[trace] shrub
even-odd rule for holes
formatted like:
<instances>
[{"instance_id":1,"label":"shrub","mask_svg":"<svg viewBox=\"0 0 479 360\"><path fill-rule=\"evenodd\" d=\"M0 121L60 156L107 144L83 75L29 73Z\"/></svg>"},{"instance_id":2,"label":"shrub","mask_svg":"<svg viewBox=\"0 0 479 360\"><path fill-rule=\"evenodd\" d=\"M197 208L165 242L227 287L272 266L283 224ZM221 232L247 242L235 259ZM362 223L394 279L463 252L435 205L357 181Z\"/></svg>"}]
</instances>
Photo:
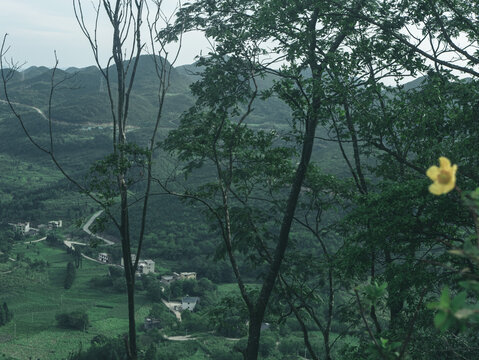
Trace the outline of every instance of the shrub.
<instances>
[{"instance_id":1,"label":"shrub","mask_svg":"<svg viewBox=\"0 0 479 360\"><path fill-rule=\"evenodd\" d=\"M89 360L93 359L110 360L127 360L127 355L125 349L124 339L120 338L112 339L108 338L102 339L102 343L95 343L86 351L79 350L76 354L70 354L68 360Z\"/></svg>"},{"instance_id":2,"label":"shrub","mask_svg":"<svg viewBox=\"0 0 479 360\"><path fill-rule=\"evenodd\" d=\"M262 335L260 339L260 345L259 350L262 357L266 357L271 356L274 351L275 351L276 345L276 341L274 337L270 335Z\"/></svg>"},{"instance_id":3,"label":"shrub","mask_svg":"<svg viewBox=\"0 0 479 360\"><path fill-rule=\"evenodd\" d=\"M124 269L116 266L109 266L109 273L112 279L113 278L124 278Z\"/></svg>"},{"instance_id":4,"label":"shrub","mask_svg":"<svg viewBox=\"0 0 479 360\"><path fill-rule=\"evenodd\" d=\"M86 329L89 325L89 321L87 312L82 311L73 311L75 312L57 314L55 318L56 318L59 327L71 329L82 330Z\"/></svg>"},{"instance_id":5,"label":"shrub","mask_svg":"<svg viewBox=\"0 0 479 360\"><path fill-rule=\"evenodd\" d=\"M291 337L283 339L282 339L279 344L278 348L281 353L287 355L296 355L300 353L304 350L304 340L303 338L295 337Z\"/></svg>"},{"instance_id":6,"label":"shrub","mask_svg":"<svg viewBox=\"0 0 479 360\"><path fill-rule=\"evenodd\" d=\"M158 280L151 280L150 281L143 283L146 284L145 288L147 292L148 296L151 300L156 302L161 300L162 294L163 296L162 289L162 288Z\"/></svg>"},{"instance_id":7,"label":"shrub","mask_svg":"<svg viewBox=\"0 0 479 360\"><path fill-rule=\"evenodd\" d=\"M112 279L108 276L107 275L105 276L100 276L92 277L89 282L90 282L90 286L94 288L102 288L114 286L113 285Z\"/></svg>"},{"instance_id":8,"label":"shrub","mask_svg":"<svg viewBox=\"0 0 479 360\"><path fill-rule=\"evenodd\" d=\"M127 291L126 282L124 278L113 278L112 281L113 285L113 289L118 292L119 292L123 293Z\"/></svg>"}]
</instances>

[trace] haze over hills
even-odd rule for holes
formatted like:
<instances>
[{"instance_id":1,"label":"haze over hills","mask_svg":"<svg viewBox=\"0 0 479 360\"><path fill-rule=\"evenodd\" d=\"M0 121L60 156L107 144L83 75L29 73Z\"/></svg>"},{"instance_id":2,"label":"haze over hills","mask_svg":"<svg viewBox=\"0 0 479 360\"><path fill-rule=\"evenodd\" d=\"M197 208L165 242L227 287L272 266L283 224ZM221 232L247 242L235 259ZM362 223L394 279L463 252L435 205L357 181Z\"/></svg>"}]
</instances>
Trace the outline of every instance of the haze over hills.
<instances>
[{"instance_id":1,"label":"haze over hills","mask_svg":"<svg viewBox=\"0 0 479 360\"><path fill-rule=\"evenodd\" d=\"M51 113L55 151L59 161L72 175L82 178L93 162L110 152L112 122L106 84L98 68L91 66L84 68L55 69L54 82L56 86L52 102ZM18 121L13 115L4 100L3 88L0 92L0 172L0 203L4 211L4 221L17 221L24 217L34 220L43 213L31 211L32 208L42 208L61 215L61 206L56 206L61 199L68 203L67 198L81 198L53 165L49 157L34 147L28 140ZM48 105L53 70L45 67L31 67L21 71L16 71L8 84L9 95L17 110L24 118L27 129L35 140L44 145L49 144ZM152 58L148 56L141 56L131 97L128 134L131 139L140 139L149 132L156 117L158 106L158 82ZM177 125L181 114L195 103L188 86L197 79L195 65L186 65L172 69L169 88L160 125L160 138ZM288 108L275 98L265 102L258 101L249 121L252 126L272 128L286 124L289 114ZM69 195L61 194L64 190Z\"/></svg>"},{"instance_id":2,"label":"haze over hills","mask_svg":"<svg viewBox=\"0 0 479 360\"><path fill-rule=\"evenodd\" d=\"M110 140L112 123L106 84L99 70L93 66L83 68L56 69L54 78L56 86L52 103L52 114L55 151L61 164L74 175L82 177L93 162L110 152ZM29 211L22 201L29 203L40 195L37 190L70 187L54 167L48 157L30 144L19 124L4 101L3 89L0 93L0 169L4 175L0 178L0 202L4 208L9 207L8 218L16 218L23 211ZM53 70L45 67L31 67L15 73L8 85L10 98L24 118L28 129L34 139L45 145L49 142L49 131L46 117ZM139 139L149 131L157 113L158 84L153 59L149 56L141 56L132 93L128 130L130 138ZM199 78L197 74L201 69L192 64L172 68L169 88L160 125L160 137L164 137L169 130L177 126L181 114L195 103L188 86ZM249 125L256 128L289 129L290 109L275 97L264 101L254 101L254 110L247 120ZM316 141L314 157L332 172L347 174L347 170L339 160L340 154L336 144L332 142ZM259 80L259 88L272 84L274 79L271 75ZM54 200L38 199L39 203L54 203ZM327 130L319 128L320 136L325 135Z\"/></svg>"}]
</instances>

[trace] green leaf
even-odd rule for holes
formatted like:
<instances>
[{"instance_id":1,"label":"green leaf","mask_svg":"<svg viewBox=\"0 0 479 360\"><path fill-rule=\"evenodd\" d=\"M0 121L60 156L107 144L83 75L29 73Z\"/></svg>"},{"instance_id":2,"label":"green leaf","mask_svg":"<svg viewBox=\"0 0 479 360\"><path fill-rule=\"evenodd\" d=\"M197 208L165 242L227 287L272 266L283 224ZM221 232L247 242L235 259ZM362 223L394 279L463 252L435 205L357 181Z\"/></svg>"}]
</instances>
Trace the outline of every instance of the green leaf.
<instances>
[{"instance_id":1,"label":"green leaf","mask_svg":"<svg viewBox=\"0 0 479 360\"><path fill-rule=\"evenodd\" d=\"M439 307L442 308L449 308L451 303L450 295L450 291L448 287L446 286L442 291L439 302Z\"/></svg>"},{"instance_id":2,"label":"green leaf","mask_svg":"<svg viewBox=\"0 0 479 360\"><path fill-rule=\"evenodd\" d=\"M451 303L451 307L453 311L457 311L457 310L462 308L465 306L465 302L467 297L467 293L463 291L453 298L452 302Z\"/></svg>"},{"instance_id":3,"label":"green leaf","mask_svg":"<svg viewBox=\"0 0 479 360\"><path fill-rule=\"evenodd\" d=\"M383 348L386 348L386 346L389 340L384 338L380 337L381 344Z\"/></svg>"},{"instance_id":4,"label":"green leaf","mask_svg":"<svg viewBox=\"0 0 479 360\"><path fill-rule=\"evenodd\" d=\"M436 327L437 328L443 330L444 330L445 325L448 317L447 313L440 311L442 312L438 312L434 318L434 323Z\"/></svg>"}]
</instances>

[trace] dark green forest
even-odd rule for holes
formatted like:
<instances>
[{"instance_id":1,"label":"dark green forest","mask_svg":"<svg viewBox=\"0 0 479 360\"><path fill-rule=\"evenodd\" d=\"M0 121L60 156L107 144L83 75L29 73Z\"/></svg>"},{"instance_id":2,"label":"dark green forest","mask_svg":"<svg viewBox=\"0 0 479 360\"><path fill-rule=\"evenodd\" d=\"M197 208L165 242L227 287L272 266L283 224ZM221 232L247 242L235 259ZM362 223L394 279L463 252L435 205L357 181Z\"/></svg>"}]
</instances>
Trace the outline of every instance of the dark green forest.
<instances>
[{"instance_id":1,"label":"dark green forest","mask_svg":"<svg viewBox=\"0 0 479 360\"><path fill-rule=\"evenodd\" d=\"M182 4L168 24L161 24L161 1L101 0L96 11L113 29L111 59L104 65L99 59L94 29L88 28L80 0L75 0L73 9L97 64L86 68L30 67L24 70L8 59L8 36L1 47L0 142L0 303L8 303L0 331L0 354L7 359L35 358L76 359L375 359L479 359L478 335L479 255L479 52L478 1L383 0L313 1L198 0ZM164 44L177 44L183 33L200 30L211 40L211 48L190 65L178 66ZM60 335L79 340L49 354L20 349ZM35 235L23 234L17 225L28 221L40 231ZM145 273L145 259L154 260L156 271ZM84 227L90 218L93 232L108 240L89 234ZM39 226L61 218L65 226ZM194 302L194 311L173 309ZM100 264L99 254L108 254L108 264ZM18 300L36 292L39 300ZM195 272L194 279L179 275ZM158 51L147 55L145 47Z\"/></svg>"}]
</instances>

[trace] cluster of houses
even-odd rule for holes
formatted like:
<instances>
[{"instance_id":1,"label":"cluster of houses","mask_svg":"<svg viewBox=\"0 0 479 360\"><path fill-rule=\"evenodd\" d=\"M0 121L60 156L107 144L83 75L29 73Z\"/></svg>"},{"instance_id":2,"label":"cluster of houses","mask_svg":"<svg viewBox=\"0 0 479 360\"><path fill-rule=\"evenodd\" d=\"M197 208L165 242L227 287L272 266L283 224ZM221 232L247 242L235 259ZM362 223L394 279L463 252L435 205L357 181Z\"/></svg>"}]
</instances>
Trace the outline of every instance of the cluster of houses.
<instances>
[{"instance_id":1,"label":"cluster of houses","mask_svg":"<svg viewBox=\"0 0 479 360\"><path fill-rule=\"evenodd\" d=\"M173 282L180 280L186 280L191 279L196 280L197 276L196 272L182 272L178 273L174 272L173 273L172 275L165 275L161 276L161 280L160 280L163 284L168 285L172 283Z\"/></svg>"},{"instance_id":2,"label":"cluster of houses","mask_svg":"<svg viewBox=\"0 0 479 360\"><path fill-rule=\"evenodd\" d=\"M155 269L155 263L154 261L150 259L143 260L139 259L137 273L139 275L154 273ZM109 254L103 252L98 254L98 261L102 262L103 263L111 263L111 258ZM132 253L131 257L133 263L136 259L136 255ZM124 268L124 262L122 257L120 265Z\"/></svg>"},{"instance_id":3,"label":"cluster of houses","mask_svg":"<svg viewBox=\"0 0 479 360\"><path fill-rule=\"evenodd\" d=\"M35 228L31 226L30 222L9 223L9 225L13 226L16 232L18 232L22 234L22 235L35 234L39 232L40 230L45 229L52 230L57 228L61 228L63 224L61 220L53 220L51 221L50 221L46 224L40 224Z\"/></svg>"}]
</instances>

